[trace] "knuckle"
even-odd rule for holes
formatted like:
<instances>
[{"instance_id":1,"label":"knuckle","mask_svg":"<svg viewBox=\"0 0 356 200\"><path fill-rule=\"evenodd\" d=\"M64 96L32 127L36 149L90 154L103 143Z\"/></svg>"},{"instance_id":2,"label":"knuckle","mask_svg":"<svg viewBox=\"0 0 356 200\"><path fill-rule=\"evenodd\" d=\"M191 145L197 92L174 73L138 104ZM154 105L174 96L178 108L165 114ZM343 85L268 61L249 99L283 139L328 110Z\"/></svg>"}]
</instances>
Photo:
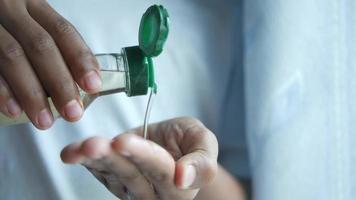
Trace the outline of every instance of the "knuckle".
<instances>
[{"instance_id":1,"label":"knuckle","mask_svg":"<svg viewBox=\"0 0 356 200\"><path fill-rule=\"evenodd\" d=\"M75 93L76 89L75 89L73 80L72 80L68 78L62 78L64 79L59 79L57 80L53 83L48 85L49 90L48 92L53 96L57 94L65 94L67 96L73 96ZM61 96L63 95L59 95Z\"/></svg>"},{"instance_id":2,"label":"knuckle","mask_svg":"<svg viewBox=\"0 0 356 200\"><path fill-rule=\"evenodd\" d=\"M94 55L91 51L90 49L85 47L80 50L79 50L71 56L70 61L72 69L73 70L75 70L77 76L78 75L83 75L87 73L88 69L89 66L93 66L92 65L88 65L88 63L95 63L95 59L96 59ZM73 69L74 65L76 67Z\"/></svg>"},{"instance_id":3,"label":"knuckle","mask_svg":"<svg viewBox=\"0 0 356 200\"><path fill-rule=\"evenodd\" d=\"M31 91L29 91L24 99L28 99L29 102L38 102L41 98L41 101L44 95L43 92L41 88L34 87L29 90Z\"/></svg>"},{"instance_id":4,"label":"knuckle","mask_svg":"<svg viewBox=\"0 0 356 200\"><path fill-rule=\"evenodd\" d=\"M20 45L15 42L11 43L10 43L1 47L0 48L0 57L4 62L8 62L12 63L16 61L19 58L25 56L25 55L24 51Z\"/></svg>"},{"instance_id":5,"label":"knuckle","mask_svg":"<svg viewBox=\"0 0 356 200\"><path fill-rule=\"evenodd\" d=\"M34 53L42 54L49 51L53 50L55 46L55 44L53 40L48 34L41 33L34 37L30 46L32 51L36 52Z\"/></svg>"},{"instance_id":6,"label":"knuckle","mask_svg":"<svg viewBox=\"0 0 356 200\"><path fill-rule=\"evenodd\" d=\"M93 54L90 50L91 49L86 48L82 48L84 49L79 50L73 57L74 62L78 64L83 62L83 60L85 64L86 63L85 61L89 60L94 59L94 55Z\"/></svg>"},{"instance_id":7,"label":"knuckle","mask_svg":"<svg viewBox=\"0 0 356 200\"><path fill-rule=\"evenodd\" d=\"M193 123L189 126L185 127L185 128L184 132L191 137L191 138L196 140L197 141L205 141L205 142L209 141L210 144L214 144L215 147L215 141L217 146L216 136L207 128L202 124Z\"/></svg>"},{"instance_id":8,"label":"knuckle","mask_svg":"<svg viewBox=\"0 0 356 200\"><path fill-rule=\"evenodd\" d=\"M56 20L56 21L54 25L54 30L57 34L61 35L63 34L67 35L68 34L72 34L76 32L76 31L73 25L70 23L65 19L61 17L57 19Z\"/></svg>"},{"instance_id":9,"label":"knuckle","mask_svg":"<svg viewBox=\"0 0 356 200\"><path fill-rule=\"evenodd\" d=\"M187 127L185 131L184 132L188 135L194 140L195 139L196 141L200 141L206 137L206 133L207 129L198 125L194 124L192 125Z\"/></svg>"},{"instance_id":10,"label":"knuckle","mask_svg":"<svg viewBox=\"0 0 356 200\"><path fill-rule=\"evenodd\" d=\"M78 59L85 59L92 58L94 56L92 52L91 53L90 49L86 48L82 48L84 49L79 50L76 56Z\"/></svg>"},{"instance_id":11,"label":"knuckle","mask_svg":"<svg viewBox=\"0 0 356 200\"><path fill-rule=\"evenodd\" d=\"M82 143L81 148L84 152L89 152L93 149L97 149L100 148L102 138L97 136L95 136L90 138L89 138ZM104 174L103 171L102 173Z\"/></svg>"},{"instance_id":12,"label":"knuckle","mask_svg":"<svg viewBox=\"0 0 356 200\"><path fill-rule=\"evenodd\" d=\"M20 92L19 95L19 99L20 103L23 103L24 107L32 110L34 108L40 107L40 105L44 105L45 103L45 99L44 94L41 88L33 87L27 89L26 92Z\"/></svg>"}]
</instances>

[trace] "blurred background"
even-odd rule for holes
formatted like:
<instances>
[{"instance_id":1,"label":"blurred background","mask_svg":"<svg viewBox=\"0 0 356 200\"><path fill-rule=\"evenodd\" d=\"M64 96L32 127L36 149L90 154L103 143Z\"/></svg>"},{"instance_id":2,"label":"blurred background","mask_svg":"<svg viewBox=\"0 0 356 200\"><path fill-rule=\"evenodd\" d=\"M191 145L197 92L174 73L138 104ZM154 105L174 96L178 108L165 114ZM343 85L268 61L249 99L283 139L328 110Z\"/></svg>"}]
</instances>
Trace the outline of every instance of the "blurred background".
<instances>
[{"instance_id":1,"label":"blurred background","mask_svg":"<svg viewBox=\"0 0 356 200\"><path fill-rule=\"evenodd\" d=\"M219 162L241 182L255 200L298 200L302 199L349 200L356 198L356 183L353 171L356 160L355 140L356 116L354 98L356 94L353 89L355 85L356 19L356 2L352 0L305 0L297 1L275 0L219 0L143 1L93 0L61 1L49 0L50 4L62 15L72 22L95 53L120 52L122 47L138 45L137 35L140 19L146 8L155 3L164 5L170 13L170 35L163 53L155 61L155 70L158 88L151 115L151 121L155 122L179 116L193 116L203 121L205 125L215 133L219 141ZM18 194L20 199L24 196L38 195L38 200L44 191L51 190L54 199L113 199L112 195L81 166L64 166L58 157L61 149L68 143L93 135L104 135L111 137L131 128L142 125L147 97L127 98L124 93L98 99L89 108L81 121L75 124L67 131L68 123L59 119L52 130L31 137L26 132L38 132L32 126L22 125L20 133L12 127L1 129L8 134L0 134L0 148L13 139L28 141L21 146L6 147L6 152L14 158L0 157L2 168L0 184L1 199L7 199L7 194ZM97 116L97 112L104 112L113 117ZM59 172L45 175L38 170ZM33 188L31 193L24 189L29 185ZM28 157L30 153L39 157Z\"/></svg>"}]
</instances>

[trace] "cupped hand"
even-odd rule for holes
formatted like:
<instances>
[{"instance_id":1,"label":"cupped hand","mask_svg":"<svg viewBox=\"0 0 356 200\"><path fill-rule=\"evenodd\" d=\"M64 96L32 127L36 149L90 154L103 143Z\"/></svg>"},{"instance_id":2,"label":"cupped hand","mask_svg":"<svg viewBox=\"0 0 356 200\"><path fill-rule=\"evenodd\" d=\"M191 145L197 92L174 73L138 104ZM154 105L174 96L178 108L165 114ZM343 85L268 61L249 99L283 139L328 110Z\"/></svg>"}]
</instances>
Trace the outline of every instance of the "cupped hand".
<instances>
[{"instance_id":1,"label":"cupped hand","mask_svg":"<svg viewBox=\"0 0 356 200\"><path fill-rule=\"evenodd\" d=\"M202 123L195 119L189 118L178 118L150 125L148 129L148 140L142 139L142 128L135 129L120 135L111 140L100 137L95 137L87 139L81 142L71 144L62 150L61 157L65 163L76 164L82 164L115 195L122 199L135 199L154 200L158 199L169 200L183 200L194 199L200 189L212 181L216 174L217 170L217 162L218 146L216 138Z\"/></svg>"},{"instance_id":2,"label":"cupped hand","mask_svg":"<svg viewBox=\"0 0 356 200\"><path fill-rule=\"evenodd\" d=\"M82 103L79 94L77 84L85 91L91 93L95 93L99 91L101 86L101 81L99 71L99 67L95 57L80 35L72 25L60 15L44 0L0 0L0 111L9 117L16 118L24 111L35 126L40 129L48 129L53 123L54 119L49 106L48 97L51 97L56 108L64 119L71 121L75 121L79 119L83 112Z\"/></svg>"}]
</instances>

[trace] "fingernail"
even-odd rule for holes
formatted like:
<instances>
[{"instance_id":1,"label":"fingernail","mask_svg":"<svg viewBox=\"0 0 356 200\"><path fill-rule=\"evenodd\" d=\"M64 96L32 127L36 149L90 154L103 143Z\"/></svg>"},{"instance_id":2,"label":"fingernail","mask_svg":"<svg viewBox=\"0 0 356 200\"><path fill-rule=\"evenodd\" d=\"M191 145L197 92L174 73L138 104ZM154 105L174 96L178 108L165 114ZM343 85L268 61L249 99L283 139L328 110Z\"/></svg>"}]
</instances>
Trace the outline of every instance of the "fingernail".
<instances>
[{"instance_id":1,"label":"fingernail","mask_svg":"<svg viewBox=\"0 0 356 200\"><path fill-rule=\"evenodd\" d=\"M13 99L9 99L11 100L8 100L7 105L6 105L8 113L13 117L16 117L20 115L22 111L20 107L17 102Z\"/></svg>"},{"instance_id":2,"label":"fingernail","mask_svg":"<svg viewBox=\"0 0 356 200\"><path fill-rule=\"evenodd\" d=\"M92 71L88 73L84 76L84 80L85 88L88 90L92 90L90 91L94 90L95 91L100 89L102 84L102 82L99 76L95 71Z\"/></svg>"},{"instance_id":3,"label":"fingernail","mask_svg":"<svg viewBox=\"0 0 356 200\"><path fill-rule=\"evenodd\" d=\"M193 183L196 177L196 171L194 167L195 166L189 165L186 168L185 166L185 170L184 170L182 179L183 179L182 185L182 189L187 189L192 186Z\"/></svg>"},{"instance_id":4,"label":"fingernail","mask_svg":"<svg viewBox=\"0 0 356 200\"><path fill-rule=\"evenodd\" d=\"M71 120L76 120L80 118L83 112L82 108L78 102L77 100L71 100L71 101L67 103L64 109L65 115L65 116Z\"/></svg>"},{"instance_id":5,"label":"fingernail","mask_svg":"<svg viewBox=\"0 0 356 200\"><path fill-rule=\"evenodd\" d=\"M52 125L53 121L53 119L52 115L48 109L43 109L39 114L38 112L37 119L37 124L42 128L48 128Z\"/></svg>"}]
</instances>

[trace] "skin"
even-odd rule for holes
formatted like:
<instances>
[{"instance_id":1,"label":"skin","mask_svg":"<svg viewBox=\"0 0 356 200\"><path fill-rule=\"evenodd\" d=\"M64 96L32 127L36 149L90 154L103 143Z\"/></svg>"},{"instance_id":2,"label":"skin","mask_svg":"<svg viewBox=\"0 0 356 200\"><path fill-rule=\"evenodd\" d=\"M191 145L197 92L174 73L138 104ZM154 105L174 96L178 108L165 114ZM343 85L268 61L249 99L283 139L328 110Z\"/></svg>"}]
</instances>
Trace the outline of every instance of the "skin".
<instances>
[{"instance_id":1,"label":"skin","mask_svg":"<svg viewBox=\"0 0 356 200\"><path fill-rule=\"evenodd\" d=\"M215 199L222 194L226 194L223 199L231 199L238 200L244 198L241 188L233 178L217 164L218 146L216 138L200 121L190 118L178 118L150 125L148 129L148 141L142 138L142 129L140 128L129 131L114 138L112 140L100 137L95 137L87 139L81 142L71 144L63 149L61 155L62 160L66 163L73 164L82 164L100 181L114 194L121 199L137 199L154 200L159 199L168 200ZM215 178L218 173L219 177Z\"/></svg>"},{"instance_id":2,"label":"skin","mask_svg":"<svg viewBox=\"0 0 356 200\"><path fill-rule=\"evenodd\" d=\"M54 120L49 105L48 98L50 96L56 108L65 120L73 122L79 120L83 113L83 106L79 96L78 87L89 93L96 93L100 91L101 83L99 67L95 57L80 35L72 25L55 11L45 0L0 0L0 112L12 118L17 118L23 111L38 129L49 129L53 124ZM84 141L70 145L64 149L61 156L64 162L74 164L82 164L113 193L122 199L127 199L129 194L135 199L167 199L171 200L202 199L219 199L218 194L224 194L224 199L243 199L243 193L237 182L217 164L217 142L215 136L198 121L190 118L180 118L150 125L149 130L149 141L144 140L139 136L143 130L136 129L110 140L98 137L88 139Z\"/></svg>"},{"instance_id":3,"label":"skin","mask_svg":"<svg viewBox=\"0 0 356 200\"><path fill-rule=\"evenodd\" d=\"M212 182L205 186L201 188L198 194L195 198L195 200L216 200L220 199L229 200L246 200L247 196L244 191L242 185L239 184L234 177L229 174L222 166L219 166L218 169L217 174L215 178Z\"/></svg>"},{"instance_id":4,"label":"skin","mask_svg":"<svg viewBox=\"0 0 356 200\"><path fill-rule=\"evenodd\" d=\"M55 11L45 0L0 0L0 112L12 118L16 118L24 111L35 126L40 129L47 129L52 126L54 121L53 116L49 107L48 97L51 97L56 108L64 119L72 122L80 119L83 112L83 106L79 94L77 85L86 92L91 93L95 93L99 91L101 86L101 81L99 67L95 57L80 35L72 25Z\"/></svg>"}]
</instances>

